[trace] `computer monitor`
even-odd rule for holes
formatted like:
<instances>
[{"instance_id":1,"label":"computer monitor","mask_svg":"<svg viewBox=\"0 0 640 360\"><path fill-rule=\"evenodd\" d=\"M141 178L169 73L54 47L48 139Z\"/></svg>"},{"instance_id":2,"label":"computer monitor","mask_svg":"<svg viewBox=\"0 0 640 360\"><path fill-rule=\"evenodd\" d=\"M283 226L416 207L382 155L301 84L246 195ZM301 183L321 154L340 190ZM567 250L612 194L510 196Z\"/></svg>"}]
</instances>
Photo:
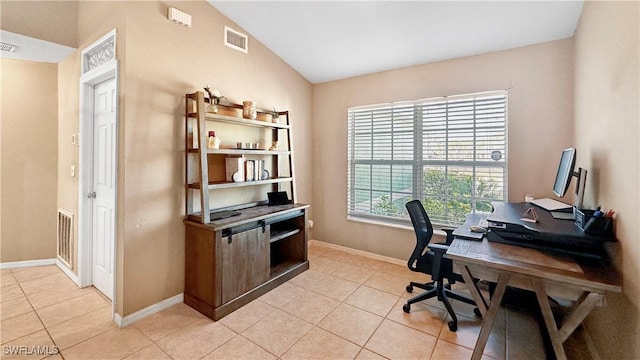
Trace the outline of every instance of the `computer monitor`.
<instances>
[{"instance_id":1,"label":"computer monitor","mask_svg":"<svg viewBox=\"0 0 640 360\"><path fill-rule=\"evenodd\" d=\"M553 189L554 194L560 197L564 197L569 186L574 172L574 168L576 159L576 150L573 148L568 148L563 150L558 168L556 177Z\"/></svg>"},{"instance_id":2,"label":"computer monitor","mask_svg":"<svg viewBox=\"0 0 640 360\"><path fill-rule=\"evenodd\" d=\"M560 161L553 189L554 194L560 197L564 197L569 187L572 177L575 176L578 180L575 193L576 195L574 203L575 208L582 208L584 195L584 189L586 182L586 176L587 172L586 169L579 168L577 172L574 171L576 160L576 152L575 148L568 148L563 150Z\"/></svg>"}]
</instances>

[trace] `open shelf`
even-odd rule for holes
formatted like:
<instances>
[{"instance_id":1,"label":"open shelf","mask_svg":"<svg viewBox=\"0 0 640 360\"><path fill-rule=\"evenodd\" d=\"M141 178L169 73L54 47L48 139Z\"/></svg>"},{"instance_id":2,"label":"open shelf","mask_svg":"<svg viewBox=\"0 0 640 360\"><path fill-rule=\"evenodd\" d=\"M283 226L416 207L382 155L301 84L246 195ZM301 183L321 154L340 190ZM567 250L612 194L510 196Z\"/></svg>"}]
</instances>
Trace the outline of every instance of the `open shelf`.
<instances>
[{"instance_id":1,"label":"open shelf","mask_svg":"<svg viewBox=\"0 0 640 360\"><path fill-rule=\"evenodd\" d=\"M206 149L207 154L232 155L290 155L290 151L273 150L255 149L241 149L230 148L226 149ZM199 149L188 149L187 152L192 153L199 153Z\"/></svg>"},{"instance_id":2,"label":"open shelf","mask_svg":"<svg viewBox=\"0 0 640 360\"><path fill-rule=\"evenodd\" d=\"M296 234L300 232L300 229L291 229L293 230L276 231L272 231L270 235L270 242L272 243L283 239Z\"/></svg>"},{"instance_id":3,"label":"open shelf","mask_svg":"<svg viewBox=\"0 0 640 360\"><path fill-rule=\"evenodd\" d=\"M285 182L289 182L294 179L291 177L283 177L279 178L275 178L263 180L254 181L234 182L210 182L207 189L218 189L231 188L253 186L278 183ZM201 184L199 183L188 184L188 188L195 189L201 189Z\"/></svg>"},{"instance_id":4,"label":"open shelf","mask_svg":"<svg viewBox=\"0 0 640 360\"><path fill-rule=\"evenodd\" d=\"M211 113L205 113L205 120L209 120L214 121L230 123L234 124L247 126L262 127L282 129L288 129L290 125L257 120L253 120L230 116L223 115ZM187 117L196 118L198 115L198 113L189 113Z\"/></svg>"},{"instance_id":5,"label":"open shelf","mask_svg":"<svg viewBox=\"0 0 640 360\"><path fill-rule=\"evenodd\" d=\"M279 276L279 275L287 272L292 268L297 265L301 264L305 261L303 261L285 260L287 261L283 261L271 266L270 271L270 278L275 278Z\"/></svg>"}]
</instances>

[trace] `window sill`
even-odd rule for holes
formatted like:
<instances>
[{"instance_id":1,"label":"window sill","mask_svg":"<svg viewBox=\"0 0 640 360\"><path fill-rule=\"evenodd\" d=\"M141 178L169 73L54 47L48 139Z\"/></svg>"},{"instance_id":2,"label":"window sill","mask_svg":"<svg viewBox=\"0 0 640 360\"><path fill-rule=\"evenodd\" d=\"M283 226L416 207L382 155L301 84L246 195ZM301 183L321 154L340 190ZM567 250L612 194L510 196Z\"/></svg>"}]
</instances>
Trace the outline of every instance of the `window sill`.
<instances>
[{"instance_id":1,"label":"window sill","mask_svg":"<svg viewBox=\"0 0 640 360\"><path fill-rule=\"evenodd\" d=\"M398 224L381 221L377 220L361 218L360 217L348 216L347 219L349 221L364 223L369 224L382 226L400 229L407 230L413 232L414 230L412 226L408 225ZM446 233L440 229L436 226L434 229L434 235L446 237Z\"/></svg>"}]
</instances>

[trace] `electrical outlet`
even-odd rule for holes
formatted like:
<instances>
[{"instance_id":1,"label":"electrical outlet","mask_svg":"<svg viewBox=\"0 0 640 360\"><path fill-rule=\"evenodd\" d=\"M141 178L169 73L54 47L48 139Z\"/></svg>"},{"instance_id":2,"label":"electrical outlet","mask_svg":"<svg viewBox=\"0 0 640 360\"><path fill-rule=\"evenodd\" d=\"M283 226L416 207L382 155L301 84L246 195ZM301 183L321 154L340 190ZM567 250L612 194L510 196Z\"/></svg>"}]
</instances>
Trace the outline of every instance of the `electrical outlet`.
<instances>
[{"instance_id":1,"label":"electrical outlet","mask_svg":"<svg viewBox=\"0 0 640 360\"><path fill-rule=\"evenodd\" d=\"M70 175L71 177L75 177L75 165L72 165L70 169Z\"/></svg>"}]
</instances>

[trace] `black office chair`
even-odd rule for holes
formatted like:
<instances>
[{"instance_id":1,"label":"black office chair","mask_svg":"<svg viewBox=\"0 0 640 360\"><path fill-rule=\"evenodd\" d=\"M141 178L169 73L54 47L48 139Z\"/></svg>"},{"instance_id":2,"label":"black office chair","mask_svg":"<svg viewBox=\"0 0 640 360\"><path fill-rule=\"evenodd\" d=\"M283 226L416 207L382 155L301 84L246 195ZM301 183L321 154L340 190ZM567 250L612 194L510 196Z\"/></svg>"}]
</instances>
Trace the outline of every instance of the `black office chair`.
<instances>
[{"instance_id":1,"label":"black office chair","mask_svg":"<svg viewBox=\"0 0 640 360\"><path fill-rule=\"evenodd\" d=\"M409 313L411 304L434 297L443 302L452 320L448 325L451 331L457 331L457 318L450 303L448 298L455 299L471 305L476 305L472 299L451 291L451 285L458 281L463 282L462 276L453 272L453 262L444 255L453 239L453 229L443 229L447 235L446 243L430 243L433 233L433 227L423 206L419 200L413 200L406 204L415 232L417 240L416 245L408 262L408 266L411 271L424 273L432 276L433 281L425 284L412 282L405 288L410 294L415 286L427 291L408 300L403 307L404 312ZM480 317L480 309L474 308L474 313ZM447 284L443 283L446 278Z\"/></svg>"}]
</instances>

